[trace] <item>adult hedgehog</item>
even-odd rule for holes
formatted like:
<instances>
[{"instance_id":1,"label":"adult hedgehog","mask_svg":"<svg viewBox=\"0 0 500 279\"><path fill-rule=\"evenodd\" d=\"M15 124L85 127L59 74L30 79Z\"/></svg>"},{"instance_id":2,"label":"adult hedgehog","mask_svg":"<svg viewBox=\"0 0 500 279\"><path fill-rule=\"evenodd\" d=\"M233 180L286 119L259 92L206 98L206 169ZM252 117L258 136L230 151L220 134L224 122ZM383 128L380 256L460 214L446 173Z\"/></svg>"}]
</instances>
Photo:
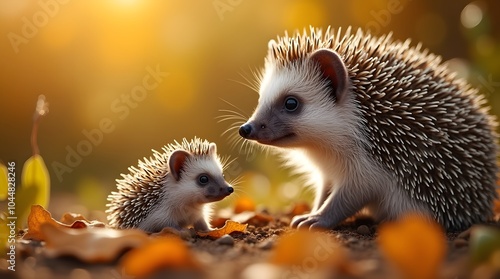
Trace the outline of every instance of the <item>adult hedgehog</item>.
<instances>
[{"instance_id":1,"label":"adult hedgehog","mask_svg":"<svg viewBox=\"0 0 500 279\"><path fill-rule=\"evenodd\" d=\"M310 32L296 33L292 36L278 37L277 41L271 40L264 70L261 76L258 105L252 117L239 130L241 137L281 149L291 164L307 170L315 179L316 196L312 213L293 218L292 226L315 228L331 228L365 207L379 220L397 219L407 213L414 212L434 219L448 230L464 229L472 224L486 221L491 217L497 176L496 120L488 112L485 99L464 81L455 77L441 61L440 57L421 49L421 45L410 46L410 41L401 42L392 40L391 35L376 37L358 30L356 34L326 31L311 28Z\"/></svg>"}]
</instances>

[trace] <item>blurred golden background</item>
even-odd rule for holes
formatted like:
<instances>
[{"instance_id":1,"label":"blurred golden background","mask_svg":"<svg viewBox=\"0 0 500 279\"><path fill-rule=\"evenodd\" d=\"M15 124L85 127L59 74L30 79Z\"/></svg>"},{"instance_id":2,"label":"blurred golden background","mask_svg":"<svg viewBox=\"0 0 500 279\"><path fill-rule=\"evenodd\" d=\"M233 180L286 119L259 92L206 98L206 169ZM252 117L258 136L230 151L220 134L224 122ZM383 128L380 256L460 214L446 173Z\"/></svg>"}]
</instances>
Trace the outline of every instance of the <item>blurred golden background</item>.
<instances>
[{"instance_id":1,"label":"blurred golden background","mask_svg":"<svg viewBox=\"0 0 500 279\"><path fill-rule=\"evenodd\" d=\"M20 174L22 164L31 155L30 138L32 119L38 95L44 94L50 105L50 113L41 121L38 138L40 151L50 172L52 184L52 212L94 210L104 209L108 193L115 188L114 180L139 158L151 156L151 151L173 141L198 136L218 143L219 154L237 158L226 176L233 178L240 176L244 182L239 185L239 195L248 195L272 209L290 202L309 198L297 179L281 168L274 158L263 153L245 154L230 146L228 135L220 136L231 124L227 122L218 123L216 117L225 114L220 109L233 109L225 100L250 115L257 102L257 94L242 84L253 78L251 72L262 67L267 50L267 42L279 35L309 26L344 28L349 26L366 28L374 34L394 33L394 38L402 40L409 38L443 57L453 69L481 90L489 99L495 114L500 114L500 2L494 0L482 1L385 0L367 1L302 1L222 0L200 1L108 0L72 1L68 0L0 0L0 61L1 65L0 88L0 127L1 131L0 158L3 162L16 161Z\"/></svg>"}]
</instances>

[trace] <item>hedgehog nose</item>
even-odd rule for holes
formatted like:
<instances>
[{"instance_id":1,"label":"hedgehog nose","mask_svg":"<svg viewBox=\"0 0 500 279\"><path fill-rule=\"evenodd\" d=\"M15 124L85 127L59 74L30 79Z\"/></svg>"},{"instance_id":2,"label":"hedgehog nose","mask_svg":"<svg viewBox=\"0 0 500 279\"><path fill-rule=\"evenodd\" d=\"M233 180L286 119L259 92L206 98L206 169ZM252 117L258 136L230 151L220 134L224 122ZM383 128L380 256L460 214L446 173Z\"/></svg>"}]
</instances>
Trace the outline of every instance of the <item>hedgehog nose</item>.
<instances>
[{"instance_id":1,"label":"hedgehog nose","mask_svg":"<svg viewBox=\"0 0 500 279\"><path fill-rule=\"evenodd\" d=\"M227 192L228 190L229 195L230 194L234 192L234 188L232 187L228 187Z\"/></svg>"},{"instance_id":2,"label":"hedgehog nose","mask_svg":"<svg viewBox=\"0 0 500 279\"><path fill-rule=\"evenodd\" d=\"M252 126L249 124L245 124L240 127L239 132L240 136L242 136L244 138L248 138L250 134L252 131Z\"/></svg>"}]
</instances>

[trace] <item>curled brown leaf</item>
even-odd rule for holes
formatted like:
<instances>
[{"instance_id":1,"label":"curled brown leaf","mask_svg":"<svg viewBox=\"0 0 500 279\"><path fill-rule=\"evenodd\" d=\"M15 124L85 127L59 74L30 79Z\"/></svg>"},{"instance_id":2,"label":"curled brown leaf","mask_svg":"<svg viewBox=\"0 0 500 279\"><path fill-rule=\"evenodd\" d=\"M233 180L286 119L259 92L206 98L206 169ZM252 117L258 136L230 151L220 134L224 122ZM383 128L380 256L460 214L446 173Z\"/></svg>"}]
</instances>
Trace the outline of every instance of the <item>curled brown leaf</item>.
<instances>
[{"instance_id":1,"label":"curled brown leaf","mask_svg":"<svg viewBox=\"0 0 500 279\"><path fill-rule=\"evenodd\" d=\"M229 234L235 232L245 232L246 228L247 228L248 224L242 224L234 221L228 220L227 220L225 224L222 228L217 229L207 232L197 232L198 235L203 237L207 236L215 238L219 238L223 236L224 235Z\"/></svg>"},{"instance_id":2,"label":"curled brown leaf","mask_svg":"<svg viewBox=\"0 0 500 279\"><path fill-rule=\"evenodd\" d=\"M109 262L115 260L125 250L141 246L149 241L147 234L142 231L134 229L120 230L108 228L103 228L81 229L77 230L64 227L48 222L40 226L41 231L45 237L46 247L44 251L46 255L50 257L67 256L71 256L88 263L96 263Z\"/></svg>"}]
</instances>

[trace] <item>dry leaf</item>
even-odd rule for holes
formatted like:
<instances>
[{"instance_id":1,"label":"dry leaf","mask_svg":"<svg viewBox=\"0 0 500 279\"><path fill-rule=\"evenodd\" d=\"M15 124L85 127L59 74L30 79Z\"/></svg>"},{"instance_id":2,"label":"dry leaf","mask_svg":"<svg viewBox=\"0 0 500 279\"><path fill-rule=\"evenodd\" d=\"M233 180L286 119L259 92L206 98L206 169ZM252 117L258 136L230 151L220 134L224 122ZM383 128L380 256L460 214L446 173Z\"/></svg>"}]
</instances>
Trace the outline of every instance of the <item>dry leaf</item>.
<instances>
[{"instance_id":1,"label":"dry leaf","mask_svg":"<svg viewBox=\"0 0 500 279\"><path fill-rule=\"evenodd\" d=\"M76 221L84 221L90 223L90 221L80 214L74 213L66 213L61 217L60 222L69 225L73 224Z\"/></svg>"},{"instance_id":2,"label":"dry leaf","mask_svg":"<svg viewBox=\"0 0 500 279\"><path fill-rule=\"evenodd\" d=\"M267 214L254 212L246 211L233 216L231 219L236 222L248 224L260 227L263 226L267 225L269 222L273 220L273 217Z\"/></svg>"},{"instance_id":3,"label":"dry leaf","mask_svg":"<svg viewBox=\"0 0 500 279\"><path fill-rule=\"evenodd\" d=\"M200 267L186 245L182 240L176 237L160 237L162 238L157 238L142 246L127 253L123 258L121 265L126 275L142 278L149 276L159 270L165 268L180 269L189 268L191 269Z\"/></svg>"},{"instance_id":4,"label":"dry leaf","mask_svg":"<svg viewBox=\"0 0 500 279\"><path fill-rule=\"evenodd\" d=\"M331 237L324 233L317 232L313 232L306 230L298 230L291 233L284 235L278 239L274 252L269 262L279 265L302 265L305 259L311 257L319 257L322 262L326 262L338 254L343 254L343 251L338 243Z\"/></svg>"},{"instance_id":5,"label":"dry leaf","mask_svg":"<svg viewBox=\"0 0 500 279\"><path fill-rule=\"evenodd\" d=\"M105 224L101 222L94 220L90 221L80 214L74 213L65 213L62 217L60 221L62 223L68 225L72 228L94 227L105 227Z\"/></svg>"},{"instance_id":6,"label":"dry leaf","mask_svg":"<svg viewBox=\"0 0 500 279\"><path fill-rule=\"evenodd\" d=\"M405 278L415 279L424 278L436 278L438 274L438 270L442 263L447 249L445 236L440 226L433 222L418 215L410 215L398 222L388 223L380 225L378 241L383 253L388 259L393 264L401 271Z\"/></svg>"},{"instance_id":7,"label":"dry leaf","mask_svg":"<svg viewBox=\"0 0 500 279\"><path fill-rule=\"evenodd\" d=\"M50 213L41 206L39 205L32 205L30 213L28 217L28 231L23 237L23 239L43 241L45 237L41 231L41 226L46 223L49 223L55 226L64 227L70 228L70 226L61 223L53 219Z\"/></svg>"},{"instance_id":8,"label":"dry leaf","mask_svg":"<svg viewBox=\"0 0 500 279\"><path fill-rule=\"evenodd\" d=\"M217 229L207 232L197 232L198 235L203 237L207 236L215 238L219 238L223 236L224 235L229 234L233 232L245 232L246 228L247 228L248 224L240 224L240 223L229 220L227 220L225 224L222 228Z\"/></svg>"},{"instance_id":9,"label":"dry leaf","mask_svg":"<svg viewBox=\"0 0 500 279\"><path fill-rule=\"evenodd\" d=\"M355 265L349 261L348 253L333 237L325 233L313 232L306 230L297 230L279 238L270 259L270 263L284 267L291 272L287 276L297 278L314 278L316 273L326 272L343 276L350 277L359 275L362 269L357 270Z\"/></svg>"},{"instance_id":10,"label":"dry leaf","mask_svg":"<svg viewBox=\"0 0 500 279\"><path fill-rule=\"evenodd\" d=\"M216 217L210 221L211 226L214 227L220 227L224 226L226 221L229 220L229 217Z\"/></svg>"},{"instance_id":11,"label":"dry leaf","mask_svg":"<svg viewBox=\"0 0 500 279\"><path fill-rule=\"evenodd\" d=\"M133 229L119 230L108 228L98 228L77 230L59 226L48 222L41 225L41 230L45 238L46 246L44 251L48 257L68 256L72 256L89 263L100 263L113 261L126 249L138 247L148 242L150 238L142 231Z\"/></svg>"},{"instance_id":12,"label":"dry leaf","mask_svg":"<svg viewBox=\"0 0 500 279\"><path fill-rule=\"evenodd\" d=\"M238 214L246 211L254 211L256 210L256 206L254 200L248 197L241 197L236 200L234 208L234 213Z\"/></svg>"},{"instance_id":13,"label":"dry leaf","mask_svg":"<svg viewBox=\"0 0 500 279\"><path fill-rule=\"evenodd\" d=\"M80 229L90 227L105 227L104 223L96 221L89 221L82 216L78 214L67 213L63 216L62 221L64 222L59 222L52 218L51 213L46 210L40 205L32 205L30 213L28 217L28 231L23 237L23 239L32 240L42 241L46 238L41 230L41 225L48 223L61 227L65 228ZM72 215L76 217L67 217Z\"/></svg>"}]
</instances>

